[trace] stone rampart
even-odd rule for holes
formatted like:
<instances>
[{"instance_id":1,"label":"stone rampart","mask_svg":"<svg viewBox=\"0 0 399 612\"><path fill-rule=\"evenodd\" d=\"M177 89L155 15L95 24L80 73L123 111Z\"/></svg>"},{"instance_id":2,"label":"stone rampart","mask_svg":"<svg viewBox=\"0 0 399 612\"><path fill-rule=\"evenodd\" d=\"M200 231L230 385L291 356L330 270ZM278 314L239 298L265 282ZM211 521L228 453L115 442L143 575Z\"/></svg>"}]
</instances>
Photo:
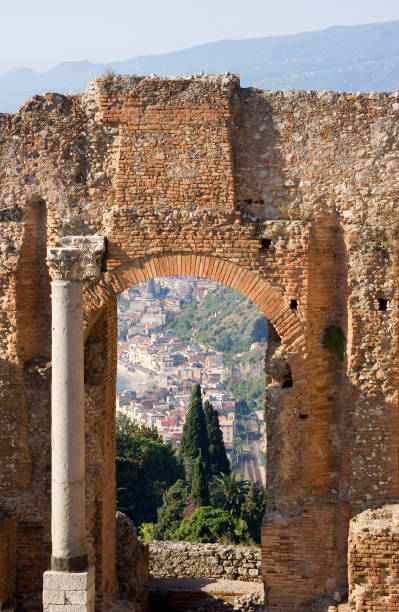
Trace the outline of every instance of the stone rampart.
<instances>
[{"instance_id":1,"label":"stone rampart","mask_svg":"<svg viewBox=\"0 0 399 612\"><path fill-rule=\"evenodd\" d=\"M163 577L208 578L261 582L261 554L260 549L212 544L201 544L182 542L168 542L152 541L150 545L150 572L152 576Z\"/></svg>"}]
</instances>

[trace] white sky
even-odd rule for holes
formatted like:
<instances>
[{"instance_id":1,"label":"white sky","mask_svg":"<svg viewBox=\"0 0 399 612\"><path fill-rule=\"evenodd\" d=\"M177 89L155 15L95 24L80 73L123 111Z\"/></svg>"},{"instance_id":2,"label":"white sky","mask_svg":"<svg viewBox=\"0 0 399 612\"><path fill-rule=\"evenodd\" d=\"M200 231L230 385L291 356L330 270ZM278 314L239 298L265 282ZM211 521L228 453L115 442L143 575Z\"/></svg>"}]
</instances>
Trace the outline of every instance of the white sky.
<instances>
[{"instance_id":1,"label":"white sky","mask_svg":"<svg viewBox=\"0 0 399 612\"><path fill-rule=\"evenodd\" d=\"M333 25L350 25L399 19L399 0L279 0L177 0L0 0L0 74L14 67L30 67L40 71L46 70L62 61L85 60L108 62L127 59L142 55L172 51L207 42L230 38L237 39L289 34L320 29Z\"/></svg>"}]
</instances>

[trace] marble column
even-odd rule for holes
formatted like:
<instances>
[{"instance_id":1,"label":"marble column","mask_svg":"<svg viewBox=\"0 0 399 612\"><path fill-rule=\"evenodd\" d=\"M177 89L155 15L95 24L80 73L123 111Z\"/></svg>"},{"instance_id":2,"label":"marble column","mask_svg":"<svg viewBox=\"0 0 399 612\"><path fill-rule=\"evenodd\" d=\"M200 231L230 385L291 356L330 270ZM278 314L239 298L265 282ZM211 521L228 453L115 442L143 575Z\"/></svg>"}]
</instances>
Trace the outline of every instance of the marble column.
<instances>
[{"instance_id":1,"label":"marble column","mask_svg":"<svg viewBox=\"0 0 399 612\"><path fill-rule=\"evenodd\" d=\"M48 249L47 261L52 279L52 462L51 523L52 543L51 572L45 573L45 583L66 584L64 580L57 578L59 572L79 573L87 571L88 561L85 533L85 452L83 311L82 299L84 282L98 280L101 261L105 248L104 238L97 236L73 236L62 239L57 247ZM44 596L48 599L48 587ZM67 598L65 593L59 600ZM93 584L91 579L85 583Z\"/></svg>"}]
</instances>

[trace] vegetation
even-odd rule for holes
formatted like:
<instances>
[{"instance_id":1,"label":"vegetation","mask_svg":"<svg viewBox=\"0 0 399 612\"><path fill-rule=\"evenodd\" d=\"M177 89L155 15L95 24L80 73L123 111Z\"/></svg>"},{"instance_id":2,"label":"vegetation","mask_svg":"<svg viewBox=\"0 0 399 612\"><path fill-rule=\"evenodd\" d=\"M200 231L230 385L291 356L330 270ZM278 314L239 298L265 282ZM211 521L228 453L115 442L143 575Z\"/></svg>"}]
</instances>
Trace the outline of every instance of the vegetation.
<instances>
[{"instance_id":1,"label":"vegetation","mask_svg":"<svg viewBox=\"0 0 399 612\"><path fill-rule=\"evenodd\" d=\"M117 75L117 73L110 67L106 67L106 68L104 72L99 81L102 85L105 91L109 93L109 92L112 88L114 86Z\"/></svg>"},{"instance_id":2,"label":"vegetation","mask_svg":"<svg viewBox=\"0 0 399 612\"><path fill-rule=\"evenodd\" d=\"M244 501L241 507L241 518L245 521L249 533L254 542L260 543L261 531L261 523L266 507L266 500L264 491L262 487L255 483L251 483L250 485Z\"/></svg>"},{"instance_id":3,"label":"vegetation","mask_svg":"<svg viewBox=\"0 0 399 612\"><path fill-rule=\"evenodd\" d=\"M248 482L235 474L231 473L232 474L215 476L212 485L212 501L214 506L224 509L227 512L233 517L238 518L241 512L241 507L245 499L246 494L248 490Z\"/></svg>"},{"instance_id":4,"label":"vegetation","mask_svg":"<svg viewBox=\"0 0 399 612\"><path fill-rule=\"evenodd\" d=\"M189 542L218 542L220 538L228 536L234 540L236 524L234 520L228 513L223 510L209 506L204 506L197 508L189 518L184 519L176 534L176 539Z\"/></svg>"},{"instance_id":5,"label":"vegetation","mask_svg":"<svg viewBox=\"0 0 399 612\"><path fill-rule=\"evenodd\" d=\"M371 243L371 245L373 250L379 252L384 253L382 254L387 255L389 251L389 243L388 241L380 240L376 240Z\"/></svg>"},{"instance_id":6,"label":"vegetation","mask_svg":"<svg viewBox=\"0 0 399 612\"><path fill-rule=\"evenodd\" d=\"M155 526L154 523L148 523L144 522L140 525L139 530L139 537L143 540L147 542L149 542L154 539L154 530Z\"/></svg>"},{"instance_id":7,"label":"vegetation","mask_svg":"<svg viewBox=\"0 0 399 612\"><path fill-rule=\"evenodd\" d=\"M232 380L227 382L227 389L236 397L238 401L243 400L246 402L250 412L256 410L260 410L264 408L265 386L265 377L263 373L261 375L254 377L250 377L246 380L241 380L236 384ZM240 411L238 414L244 415L241 404L239 404Z\"/></svg>"},{"instance_id":8,"label":"vegetation","mask_svg":"<svg viewBox=\"0 0 399 612\"><path fill-rule=\"evenodd\" d=\"M124 415L118 415L116 425L116 473L117 495L117 508L130 516L136 525L156 520L156 510L161 505L163 493L178 479L184 476L183 468L178 462L172 449L161 442L157 433L147 428L140 428Z\"/></svg>"},{"instance_id":9,"label":"vegetation","mask_svg":"<svg viewBox=\"0 0 399 612\"><path fill-rule=\"evenodd\" d=\"M251 337L253 342L266 342L268 333L268 323L266 318L262 315L255 319L251 333Z\"/></svg>"},{"instance_id":10,"label":"vegetation","mask_svg":"<svg viewBox=\"0 0 399 612\"><path fill-rule=\"evenodd\" d=\"M198 343L206 345L217 351L224 352L227 360L236 354L248 351L253 342L264 341L267 336L267 321L256 306L242 295L234 290L224 286L220 287L206 295L202 300L198 301L189 296L181 302L182 308L181 313L168 313L167 329L172 330L176 336L184 340L188 340L192 337L195 329L195 338Z\"/></svg>"},{"instance_id":11,"label":"vegetation","mask_svg":"<svg viewBox=\"0 0 399 612\"><path fill-rule=\"evenodd\" d=\"M263 409L265 383L263 371L259 371L259 367L254 367L243 380L242 373L238 371L238 375L234 377L233 372L235 365L242 365L239 356L250 350L252 342L264 342L267 338L268 321L260 312L258 308L241 294L232 289L222 285L215 290L209 293L202 299L198 301L189 294L186 299L181 301L181 313L168 313L166 329L173 331L174 335L184 340L194 339L214 351L223 352L225 361L232 369L231 375L227 381L227 390L233 392L238 399L245 399L252 410ZM254 364L263 362L264 353L251 352L249 359ZM248 354L244 360L248 362Z\"/></svg>"},{"instance_id":12,"label":"vegetation","mask_svg":"<svg viewBox=\"0 0 399 612\"><path fill-rule=\"evenodd\" d=\"M211 473L211 469L209 453L209 442L207 428L204 411L202 405L201 388L199 384L195 384L192 391L189 407L180 442L179 457L184 466L187 480L191 481L192 479L195 461L201 452L202 460L205 465L205 470L209 476Z\"/></svg>"},{"instance_id":13,"label":"vegetation","mask_svg":"<svg viewBox=\"0 0 399 612\"><path fill-rule=\"evenodd\" d=\"M184 480L179 479L169 488L163 496L163 505L158 510L158 522L155 526L153 535L155 539L164 540L172 540L184 517L187 509L187 501L190 489L188 484Z\"/></svg>"},{"instance_id":14,"label":"vegetation","mask_svg":"<svg viewBox=\"0 0 399 612\"><path fill-rule=\"evenodd\" d=\"M210 502L209 499L209 489L207 476L204 464L202 460L202 456L201 451L195 462L192 484L191 489L191 499L193 503L196 507L204 506L208 506Z\"/></svg>"},{"instance_id":15,"label":"vegetation","mask_svg":"<svg viewBox=\"0 0 399 612\"><path fill-rule=\"evenodd\" d=\"M339 361L344 361L345 355L345 336L341 326L332 325L327 328L323 338L322 344L323 348L327 348L334 353Z\"/></svg>"},{"instance_id":16,"label":"vegetation","mask_svg":"<svg viewBox=\"0 0 399 612\"><path fill-rule=\"evenodd\" d=\"M223 439L223 435L220 427L218 413L209 402L207 399L204 404L204 412L206 421L209 444L209 451L210 463L212 474L217 474L222 473L226 474L230 473L230 465L227 456Z\"/></svg>"},{"instance_id":17,"label":"vegetation","mask_svg":"<svg viewBox=\"0 0 399 612\"><path fill-rule=\"evenodd\" d=\"M194 385L186 421L183 431L179 459L175 455L173 449L162 442L157 432L145 427L139 426L123 415L117 416L117 455L116 464L118 509L127 513L139 527L139 534L142 539L181 540L196 542L254 543L259 542L261 520L265 506L265 495L260 486L250 483L231 473L219 425L218 414L209 402L205 402L205 412L202 405L200 385ZM208 460L208 465L203 461L204 453ZM159 521L154 525L156 513ZM182 466L188 467L187 473Z\"/></svg>"}]
</instances>

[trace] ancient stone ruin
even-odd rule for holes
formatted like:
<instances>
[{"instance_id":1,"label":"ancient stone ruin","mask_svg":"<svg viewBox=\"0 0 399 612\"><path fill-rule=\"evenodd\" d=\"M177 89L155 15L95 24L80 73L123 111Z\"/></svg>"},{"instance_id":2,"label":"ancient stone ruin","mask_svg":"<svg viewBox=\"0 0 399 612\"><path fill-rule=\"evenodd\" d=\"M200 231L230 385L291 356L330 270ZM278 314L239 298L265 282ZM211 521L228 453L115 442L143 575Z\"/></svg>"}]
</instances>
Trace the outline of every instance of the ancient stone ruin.
<instances>
[{"instance_id":1,"label":"ancient stone ruin","mask_svg":"<svg viewBox=\"0 0 399 612\"><path fill-rule=\"evenodd\" d=\"M294 612L334 608L348 593L351 611L399 610L398 595L398 412L398 312L399 93L348 94L241 89L237 76L221 75L168 78L109 75L92 81L83 95L65 96L49 94L32 98L14 115L0 115L1 391L0 464L0 609L41 610L43 585L47 610L108 610L119 597L116 574L115 477L116 294L138 282L155 277L185 275L204 277L231 286L253 301L270 321L271 331L266 359L267 465L267 509L263 524L262 567L270 612ZM55 452L51 458L51 425ZM51 419L51 378L54 415Z\"/></svg>"}]
</instances>

